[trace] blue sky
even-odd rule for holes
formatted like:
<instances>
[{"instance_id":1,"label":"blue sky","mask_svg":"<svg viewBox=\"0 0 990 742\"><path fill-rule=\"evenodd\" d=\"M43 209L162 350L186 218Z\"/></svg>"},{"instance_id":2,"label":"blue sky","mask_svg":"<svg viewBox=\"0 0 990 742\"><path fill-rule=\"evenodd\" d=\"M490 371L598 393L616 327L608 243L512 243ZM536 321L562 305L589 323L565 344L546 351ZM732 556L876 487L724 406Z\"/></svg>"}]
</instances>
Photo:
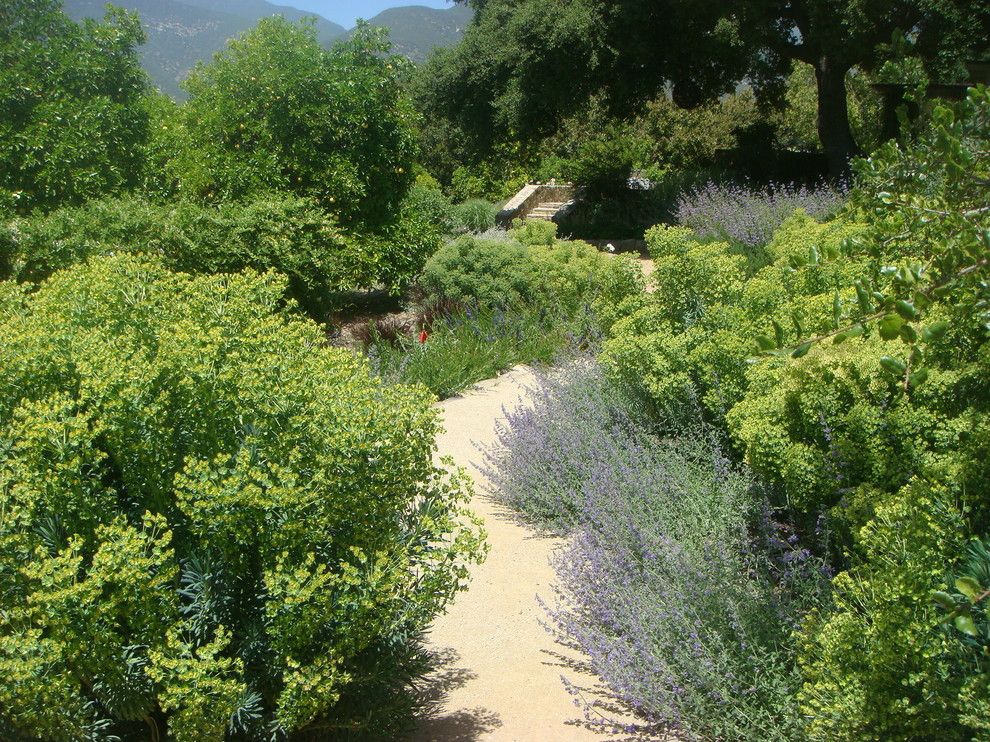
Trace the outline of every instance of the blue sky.
<instances>
[{"instance_id":1,"label":"blue sky","mask_svg":"<svg viewBox=\"0 0 990 742\"><path fill-rule=\"evenodd\" d=\"M330 20L349 28L353 27L357 18L370 18L385 9L398 6L411 5L421 5L436 8L450 7L452 3L447 0L270 0L276 4L283 4L301 9L315 12Z\"/></svg>"}]
</instances>

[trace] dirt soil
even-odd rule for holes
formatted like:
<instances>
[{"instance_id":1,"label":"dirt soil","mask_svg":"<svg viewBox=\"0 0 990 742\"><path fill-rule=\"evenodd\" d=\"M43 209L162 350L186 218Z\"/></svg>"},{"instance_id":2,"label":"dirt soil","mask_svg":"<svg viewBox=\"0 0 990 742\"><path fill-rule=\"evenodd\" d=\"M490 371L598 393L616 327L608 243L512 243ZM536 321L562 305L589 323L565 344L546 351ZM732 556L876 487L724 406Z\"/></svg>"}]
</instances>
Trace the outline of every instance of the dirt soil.
<instances>
[{"instance_id":1,"label":"dirt soil","mask_svg":"<svg viewBox=\"0 0 990 742\"><path fill-rule=\"evenodd\" d=\"M542 625L547 617L536 596L553 603L551 556L564 542L535 534L484 493L488 484L476 466L484 458L480 448L494 442L496 421L504 417L504 411L525 403L526 386L534 379L529 369L519 367L499 378L482 383L463 395L440 403L447 429L438 442L440 455L450 455L474 477L478 490L471 508L484 519L491 550L486 562L473 570L469 591L459 594L447 613L436 620L428 637L428 646L438 665L426 682L424 694L428 706L412 739L416 741L490 740L551 741L618 739L610 730L587 721L560 679L562 675L578 687L586 698L601 699L603 690L597 677L589 673L581 655L557 643ZM623 734L621 739L644 739Z\"/></svg>"}]
</instances>

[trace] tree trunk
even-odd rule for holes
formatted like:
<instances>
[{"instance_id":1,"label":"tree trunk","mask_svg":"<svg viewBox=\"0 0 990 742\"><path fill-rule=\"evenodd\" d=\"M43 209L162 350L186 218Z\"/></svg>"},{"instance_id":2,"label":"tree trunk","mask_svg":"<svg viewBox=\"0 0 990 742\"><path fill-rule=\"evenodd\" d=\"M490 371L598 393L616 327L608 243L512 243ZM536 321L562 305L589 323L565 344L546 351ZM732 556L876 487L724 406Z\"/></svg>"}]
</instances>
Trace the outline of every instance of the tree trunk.
<instances>
[{"instance_id":1,"label":"tree trunk","mask_svg":"<svg viewBox=\"0 0 990 742\"><path fill-rule=\"evenodd\" d=\"M828 160L830 175L836 179L848 178L850 174L849 160L859 152L850 128L845 77L849 68L836 64L827 57L822 57L815 66L818 96L818 131L823 149Z\"/></svg>"}]
</instances>

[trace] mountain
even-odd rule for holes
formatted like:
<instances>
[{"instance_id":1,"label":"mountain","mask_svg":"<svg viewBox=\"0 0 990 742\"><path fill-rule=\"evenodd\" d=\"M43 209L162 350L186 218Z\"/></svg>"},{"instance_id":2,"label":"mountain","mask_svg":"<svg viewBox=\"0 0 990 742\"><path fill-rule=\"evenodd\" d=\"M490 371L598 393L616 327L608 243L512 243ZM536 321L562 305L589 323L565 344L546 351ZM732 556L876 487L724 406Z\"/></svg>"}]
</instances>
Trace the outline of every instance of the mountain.
<instances>
[{"instance_id":1,"label":"mountain","mask_svg":"<svg viewBox=\"0 0 990 742\"><path fill-rule=\"evenodd\" d=\"M148 41L141 49L142 62L154 82L163 92L178 98L185 97L179 84L199 60L208 60L232 38L252 28L261 18L279 14L293 21L314 15L294 8L275 5L259 0L113 0L113 4L138 13L147 32ZM87 17L100 19L104 16L106 0L63 0L64 11L76 21ZM347 33L343 27L318 16L317 29L320 40L327 43Z\"/></svg>"},{"instance_id":2,"label":"mountain","mask_svg":"<svg viewBox=\"0 0 990 742\"><path fill-rule=\"evenodd\" d=\"M316 18L316 26L318 37L322 43L327 44L345 34L346 28L314 13L283 5L278 5L261 0L177 0L184 4L210 11L217 11L250 19L253 25L262 18L275 14L281 15L287 19L294 22L304 18Z\"/></svg>"},{"instance_id":3,"label":"mountain","mask_svg":"<svg viewBox=\"0 0 990 742\"><path fill-rule=\"evenodd\" d=\"M313 13L260 0L111 0L113 4L139 13L149 39L141 49L142 62L153 81L163 92L180 99L185 96L179 84L199 60L208 60L232 38L253 27L262 18L277 14L292 21L315 16L318 37L325 46L349 33L343 27ZM419 6L407 6L386 10L371 19L370 24L389 29L395 52L418 62L424 60L434 47L455 45L472 17L472 11L460 5L446 9L435 9ZM107 0L62 0L66 13L75 20L103 17Z\"/></svg>"},{"instance_id":4,"label":"mountain","mask_svg":"<svg viewBox=\"0 0 990 742\"><path fill-rule=\"evenodd\" d=\"M466 27L473 19L473 12L470 8L459 5L444 9L435 9L422 6L407 6L391 8L380 13L367 21L373 26L385 27L389 30L394 52L417 62L422 62L435 47L447 47L455 45L460 39Z\"/></svg>"}]
</instances>

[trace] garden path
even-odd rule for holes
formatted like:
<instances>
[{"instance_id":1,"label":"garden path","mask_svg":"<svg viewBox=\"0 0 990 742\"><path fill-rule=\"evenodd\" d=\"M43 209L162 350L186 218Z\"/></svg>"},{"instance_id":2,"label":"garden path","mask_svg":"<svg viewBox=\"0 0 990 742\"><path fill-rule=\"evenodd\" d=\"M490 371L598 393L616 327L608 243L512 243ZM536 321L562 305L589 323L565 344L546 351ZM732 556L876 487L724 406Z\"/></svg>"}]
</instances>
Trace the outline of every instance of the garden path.
<instances>
[{"instance_id":1,"label":"garden path","mask_svg":"<svg viewBox=\"0 0 990 742\"><path fill-rule=\"evenodd\" d=\"M506 410L525 403L526 387L534 379L529 369L519 367L496 379L484 382L462 395L440 403L447 431L438 439L439 454L452 456L457 464L468 468L479 489L470 506L484 520L491 550L485 563L474 569L468 591L459 595L446 614L436 620L428 637L428 647L438 664L424 686L425 709L413 738L416 742L485 740L556 741L603 740L608 734L581 721L582 714L560 680L563 675L597 699L600 682L583 667L580 656L556 643L543 626L544 613L536 596L551 600L554 573L549 560L562 541L536 535L485 494L486 482L478 467L484 457L479 448L494 442L496 424Z\"/></svg>"}]
</instances>

